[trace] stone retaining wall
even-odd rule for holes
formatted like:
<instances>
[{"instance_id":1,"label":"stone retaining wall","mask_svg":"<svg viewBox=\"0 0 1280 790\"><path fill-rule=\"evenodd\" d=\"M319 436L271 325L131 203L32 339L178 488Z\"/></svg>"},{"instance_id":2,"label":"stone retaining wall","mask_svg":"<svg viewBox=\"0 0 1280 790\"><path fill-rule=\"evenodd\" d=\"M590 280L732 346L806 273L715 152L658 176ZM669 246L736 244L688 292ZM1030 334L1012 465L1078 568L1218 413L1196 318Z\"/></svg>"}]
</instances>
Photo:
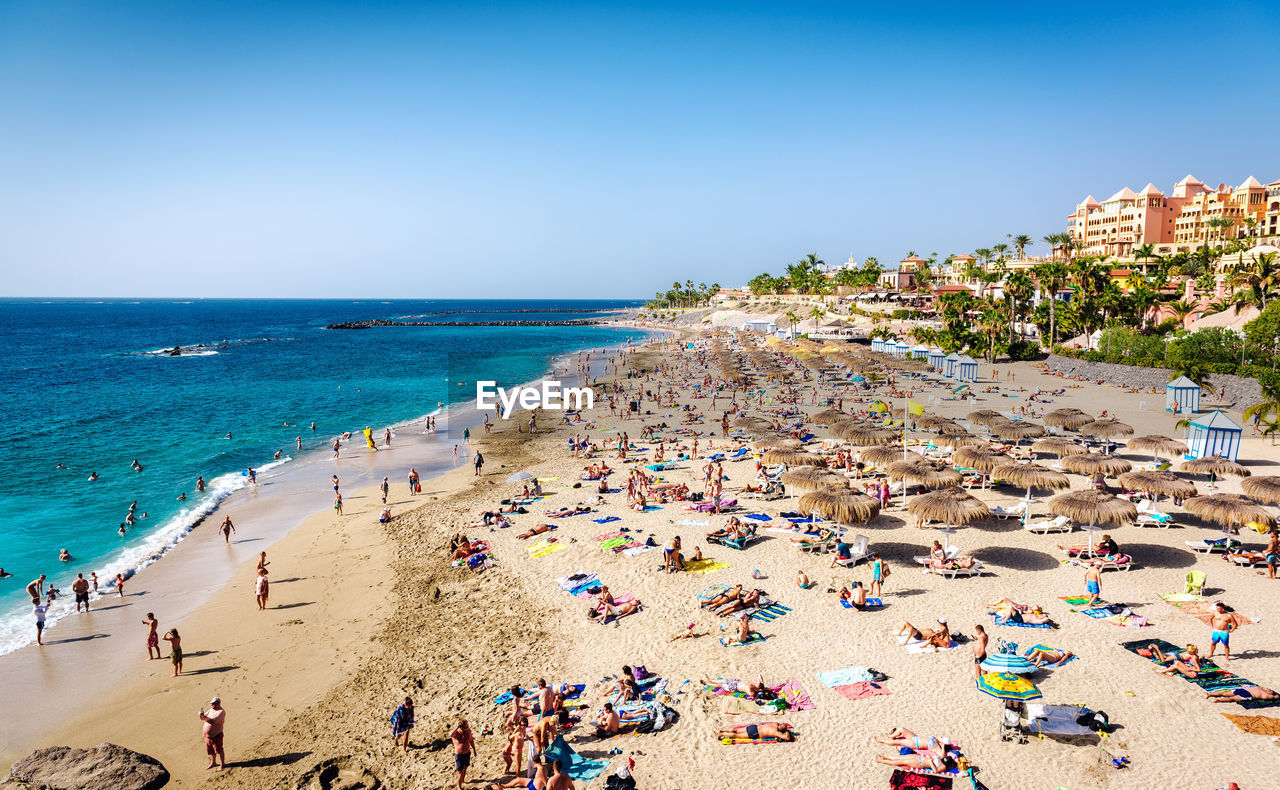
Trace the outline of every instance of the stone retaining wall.
<instances>
[{"instance_id":1,"label":"stone retaining wall","mask_svg":"<svg viewBox=\"0 0 1280 790\"><path fill-rule=\"evenodd\" d=\"M1080 376L1093 381L1101 380L1122 386L1149 389L1155 387L1164 388L1173 373L1166 369L1087 361L1051 354L1046 361L1049 368L1069 376ZM1232 404L1229 410L1238 412L1262 399L1261 391L1257 380L1226 374L1213 374L1210 381L1219 394L1213 395L1206 392L1202 394L1202 411L1206 402L1221 401Z\"/></svg>"}]
</instances>

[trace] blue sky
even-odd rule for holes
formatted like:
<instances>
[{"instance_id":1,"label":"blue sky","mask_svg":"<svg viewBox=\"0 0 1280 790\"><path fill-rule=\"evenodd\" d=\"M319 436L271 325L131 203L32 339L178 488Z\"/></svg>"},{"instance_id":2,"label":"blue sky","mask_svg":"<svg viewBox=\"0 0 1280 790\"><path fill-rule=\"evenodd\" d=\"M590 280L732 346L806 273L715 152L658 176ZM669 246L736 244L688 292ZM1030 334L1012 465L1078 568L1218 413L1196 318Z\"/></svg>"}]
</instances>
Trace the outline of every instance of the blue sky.
<instances>
[{"instance_id":1,"label":"blue sky","mask_svg":"<svg viewBox=\"0 0 1280 790\"><path fill-rule=\"evenodd\" d=\"M1153 181L1163 190L1190 171L1207 183L1280 179L1280 151L1262 130L1280 128L1280 105L1266 96L1268 43L1280 32L1280 7L1273 3L1163 5L1151 11L1104 4L938 4L509 5L26 2L0 5L0 291L3 295L369 297L563 296L646 297L677 279L738 284L816 250L826 260L970 251L1013 235L1058 232L1076 201Z\"/></svg>"}]
</instances>

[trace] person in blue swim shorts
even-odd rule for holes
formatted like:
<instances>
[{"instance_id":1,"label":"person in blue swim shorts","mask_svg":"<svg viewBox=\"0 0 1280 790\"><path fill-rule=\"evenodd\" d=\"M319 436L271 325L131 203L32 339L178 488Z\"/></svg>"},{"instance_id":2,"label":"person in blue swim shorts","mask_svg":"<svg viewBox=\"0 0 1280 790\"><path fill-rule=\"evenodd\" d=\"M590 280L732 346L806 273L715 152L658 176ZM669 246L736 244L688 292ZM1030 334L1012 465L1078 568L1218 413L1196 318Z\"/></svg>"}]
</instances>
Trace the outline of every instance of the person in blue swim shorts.
<instances>
[{"instance_id":1,"label":"person in blue swim shorts","mask_svg":"<svg viewBox=\"0 0 1280 790\"><path fill-rule=\"evenodd\" d=\"M1230 634L1238 626L1238 622L1236 613L1229 611L1225 603L1217 600L1214 605L1215 611L1211 619L1211 645L1208 657L1212 659L1219 645L1223 648L1223 656L1225 661L1230 662Z\"/></svg>"}]
</instances>

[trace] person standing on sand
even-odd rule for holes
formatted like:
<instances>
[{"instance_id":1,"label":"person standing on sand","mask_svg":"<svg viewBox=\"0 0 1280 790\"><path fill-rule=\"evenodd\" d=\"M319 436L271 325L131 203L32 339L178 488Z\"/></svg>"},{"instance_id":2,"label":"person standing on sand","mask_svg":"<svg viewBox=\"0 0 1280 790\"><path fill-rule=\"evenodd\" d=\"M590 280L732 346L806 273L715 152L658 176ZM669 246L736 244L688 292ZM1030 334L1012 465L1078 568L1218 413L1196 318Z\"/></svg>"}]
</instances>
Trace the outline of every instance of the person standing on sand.
<instances>
[{"instance_id":1,"label":"person standing on sand","mask_svg":"<svg viewBox=\"0 0 1280 790\"><path fill-rule=\"evenodd\" d=\"M226 712L222 707L220 697L215 697L210 701L211 709L207 712L201 707L199 717L203 723L202 732L206 750L211 762L205 769L225 770L224 735ZM217 765L220 759L221 765Z\"/></svg>"},{"instance_id":2,"label":"person standing on sand","mask_svg":"<svg viewBox=\"0 0 1280 790\"><path fill-rule=\"evenodd\" d=\"M121 572L116 575L115 583L119 597L124 598L124 593L125 577Z\"/></svg>"},{"instance_id":3,"label":"person standing on sand","mask_svg":"<svg viewBox=\"0 0 1280 790\"><path fill-rule=\"evenodd\" d=\"M96 572L91 572L90 577L93 591L95 594L98 592L99 586L98 578Z\"/></svg>"},{"instance_id":4,"label":"person standing on sand","mask_svg":"<svg viewBox=\"0 0 1280 790\"><path fill-rule=\"evenodd\" d=\"M481 476L482 468L484 464L484 459L481 453L477 451L473 459L473 463L475 471L475 476Z\"/></svg>"},{"instance_id":5,"label":"person standing on sand","mask_svg":"<svg viewBox=\"0 0 1280 790\"><path fill-rule=\"evenodd\" d=\"M1211 644L1208 658L1212 659L1218 646L1222 646L1224 653L1224 660L1230 663L1230 648L1229 644L1231 632L1239 625L1234 615L1228 611L1226 606L1221 600L1214 603L1215 610L1211 617Z\"/></svg>"},{"instance_id":6,"label":"person standing on sand","mask_svg":"<svg viewBox=\"0 0 1280 790\"><path fill-rule=\"evenodd\" d=\"M37 637L37 645L43 646L42 638L42 634L45 627L48 607L47 605L42 605L39 598L32 597L33 613L36 619Z\"/></svg>"},{"instance_id":7,"label":"person standing on sand","mask_svg":"<svg viewBox=\"0 0 1280 790\"><path fill-rule=\"evenodd\" d=\"M74 594L77 614L79 614L81 605L83 604L85 612L89 612L89 582L84 578L83 573L78 573L76 579L72 585L72 590Z\"/></svg>"},{"instance_id":8,"label":"person standing on sand","mask_svg":"<svg viewBox=\"0 0 1280 790\"><path fill-rule=\"evenodd\" d=\"M983 672L981 665L987 658L987 651L988 637L982 625L975 625L975 630L976 634L973 647L976 679L981 679Z\"/></svg>"},{"instance_id":9,"label":"person standing on sand","mask_svg":"<svg viewBox=\"0 0 1280 790\"><path fill-rule=\"evenodd\" d=\"M162 658L159 646L158 621L152 612L148 612L142 623L147 626L147 635L146 640L148 656L148 660L154 660ZM154 649L154 656L151 654Z\"/></svg>"},{"instance_id":10,"label":"person standing on sand","mask_svg":"<svg viewBox=\"0 0 1280 790\"><path fill-rule=\"evenodd\" d=\"M408 482L411 496L416 496L419 490L419 476L415 468L411 468L408 475Z\"/></svg>"},{"instance_id":11,"label":"person standing on sand","mask_svg":"<svg viewBox=\"0 0 1280 790\"><path fill-rule=\"evenodd\" d=\"M224 543L229 545L229 536L235 532L235 528L228 514L220 526L220 530L224 536Z\"/></svg>"},{"instance_id":12,"label":"person standing on sand","mask_svg":"<svg viewBox=\"0 0 1280 790\"><path fill-rule=\"evenodd\" d=\"M255 584L255 599L258 605L259 610L266 610L269 593L269 585L266 568L259 568Z\"/></svg>"},{"instance_id":13,"label":"person standing on sand","mask_svg":"<svg viewBox=\"0 0 1280 790\"><path fill-rule=\"evenodd\" d=\"M343 515L343 500L342 495L338 492L335 499L334 507L336 514L340 516Z\"/></svg>"},{"instance_id":14,"label":"person standing on sand","mask_svg":"<svg viewBox=\"0 0 1280 790\"><path fill-rule=\"evenodd\" d=\"M1101 573L1098 567L1094 565L1086 565L1085 579L1086 589L1090 596L1088 603L1093 604L1100 600L1100 595Z\"/></svg>"},{"instance_id":15,"label":"person standing on sand","mask_svg":"<svg viewBox=\"0 0 1280 790\"><path fill-rule=\"evenodd\" d=\"M162 638L170 644L171 650L170 659L174 669L172 677L177 677L181 674L183 657L180 636L175 627L169 630Z\"/></svg>"},{"instance_id":16,"label":"person standing on sand","mask_svg":"<svg viewBox=\"0 0 1280 790\"><path fill-rule=\"evenodd\" d=\"M406 695L403 704L397 707L390 718L393 737L393 747L399 744L400 736L403 735L403 751L407 754L410 732L414 727L414 707L412 699Z\"/></svg>"},{"instance_id":17,"label":"person standing on sand","mask_svg":"<svg viewBox=\"0 0 1280 790\"><path fill-rule=\"evenodd\" d=\"M256 570L261 571L267 567L270 563L266 558L267 554L265 550L260 552L260 553Z\"/></svg>"},{"instance_id":18,"label":"person standing on sand","mask_svg":"<svg viewBox=\"0 0 1280 790\"><path fill-rule=\"evenodd\" d=\"M453 455L453 460L455 467L458 465L458 445L454 444L452 453Z\"/></svg>"},{"instance_id":19,"label":"person standing on sand","mask_svg":"<svg viewBox=\"0 0 1280 790\"><path fill-rule=\"evenodd\" d=\"M462 790L467 770L471 762L474 749L474 738L467 721L464 717L449 735L453 744L456 775L456 790Z\"/></svg>"},{"instance_id":20,"label":"person standing on sand","mask_svg":"<svg viewBox=\"0 0 1280 790\"><path fill-rule=\"evenodd\" d=\"M389 492L389 478L385 475L380 485L381 497L381 504L386 505Z\"/></svg>"}]
</instances>

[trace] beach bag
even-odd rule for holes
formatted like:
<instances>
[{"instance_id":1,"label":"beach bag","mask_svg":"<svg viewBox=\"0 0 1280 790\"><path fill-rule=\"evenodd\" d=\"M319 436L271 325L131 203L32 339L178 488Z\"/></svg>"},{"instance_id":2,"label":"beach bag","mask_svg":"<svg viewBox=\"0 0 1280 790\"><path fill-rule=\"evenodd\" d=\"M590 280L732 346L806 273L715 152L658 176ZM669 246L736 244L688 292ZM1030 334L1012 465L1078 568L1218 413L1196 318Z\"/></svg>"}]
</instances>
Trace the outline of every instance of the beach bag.
<instances>
[{"instance_id":1,"label":"beach bag","mask_svg":"<svg viewBox=\"0 0 1280 790\"><path fill-rule=\"evenodd\" d=\"M646 667L642 665L633 665L633 676L637 682L641 681L651 676Z\"/></svg>"},{"instance_id":2,"label":"beach bag","mask_svg":"<svg viewBox=\"0 0 1280 790\"><path fill-rule=\"evenodd\" d=\"M881 562L881 576L882 580L888 579L891 573L890 567L885 563Z\"/></svg>"},{"instance_id":3,"label":"beach bag","mask_svg":"<svg viewBox=\"0 0 1280 790\"><path fill-rule=\"evenodd\" d=\"M1105 732L1109 731L1109 717L1105 712L1099 711L1086 711L1078 717L1076 723L1094 730L1099 730Z\"/></svg>"}]
</instances>

